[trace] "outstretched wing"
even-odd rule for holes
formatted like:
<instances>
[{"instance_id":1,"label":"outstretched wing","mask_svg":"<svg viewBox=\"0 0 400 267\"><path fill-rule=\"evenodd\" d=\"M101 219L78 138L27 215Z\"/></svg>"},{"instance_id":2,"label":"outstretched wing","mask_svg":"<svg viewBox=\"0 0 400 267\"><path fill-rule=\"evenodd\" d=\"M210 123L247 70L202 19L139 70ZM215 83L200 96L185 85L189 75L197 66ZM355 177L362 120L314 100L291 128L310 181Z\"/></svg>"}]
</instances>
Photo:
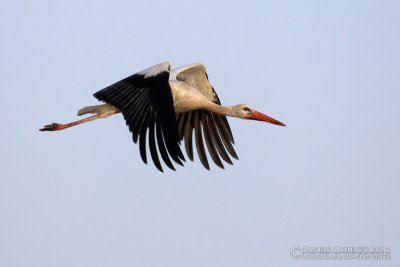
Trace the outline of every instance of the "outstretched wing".
<instances>
[{"instance_id":1,"label":"outstretched wing","mask_svg":"<svg viewBox=\"0 0 400 267\"><path fill-rule=\"evenodd\" d=\"M156 167L161 171L163 171L159 158L157 150L159 151L163 160L168 167L175 170L170 158L175 162L182 165L185 160L180 147L180 140L177 129L177 123L174 110L172 93L169 83L170 67L170 63L161 63L124 79L97 92L94 95L97 99L111 104L121 110L135 143L139 142L140 154L143 160L147 165L146 144L146 137L148 134L148 145L152 159Z\"/></svg>"},{"instance_id":2,"label":"outstretched wing","mask_svg":"<svg viewBox=\"0 0 400 267\"><path fill-rule=\"evenodd\" d=\"M228 153L234 158L239 159L233 147L234 140L227 118L224 116L204 110L194 110L196 111L186 112L178 115L177 119L179 136L181 140L185 139L185 148L188 155L189 159L193 161L193 144L192 140L194 131L197 152L201 162L206 169L210 169L204 146L204 142L212 159L217 166L224 168L222 163L220 157L229 164L233 164ZM221 105L219 98L209 81L205 68L202 64L194 64L175 69L171 71L171 78L183 82L202 93L206 98L215 103Z\"/></svg>"}]
</instances>

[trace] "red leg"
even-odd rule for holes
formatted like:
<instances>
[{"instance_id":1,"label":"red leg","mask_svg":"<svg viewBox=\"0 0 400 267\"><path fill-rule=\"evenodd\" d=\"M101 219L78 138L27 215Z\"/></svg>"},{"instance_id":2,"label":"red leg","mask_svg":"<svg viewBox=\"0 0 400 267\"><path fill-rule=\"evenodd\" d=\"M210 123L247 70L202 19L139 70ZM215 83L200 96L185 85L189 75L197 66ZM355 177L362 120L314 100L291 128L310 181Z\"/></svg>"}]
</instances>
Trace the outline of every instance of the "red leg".
<instances>
[{"instance_id":1,"label":"red leg","mask_svg":"<svg viewBox=\"0 0 400 267\"><path fill-rule=\"evenodd\" d=\"M47 125L46 125L42 128L38 130L42 131L56 131L63 130L67 128L71 127L88 122L101 118L106 118L112 115L120 112L120 110L114 110L116 111L108 112L109 113L96 114L92 116L76 121L69 123L66 124L54 123Z\"/></svg>"}]
</instances>

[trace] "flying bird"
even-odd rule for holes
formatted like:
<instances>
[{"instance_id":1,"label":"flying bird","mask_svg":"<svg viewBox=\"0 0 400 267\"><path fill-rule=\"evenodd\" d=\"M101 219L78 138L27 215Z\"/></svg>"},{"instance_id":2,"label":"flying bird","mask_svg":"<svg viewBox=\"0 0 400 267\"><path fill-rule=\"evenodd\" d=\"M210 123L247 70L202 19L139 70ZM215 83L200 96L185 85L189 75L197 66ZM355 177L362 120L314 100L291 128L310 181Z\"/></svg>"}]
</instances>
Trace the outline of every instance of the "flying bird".
<instances>
[{"instance_id":1,"label":"flying bird","mask_svg":"<svg viewBox=\"0 0 400 267\"><path fill-rule=\"evenodd\" d=\"M107 87L95 93L94 97L105 104L84 107L77 112L79 116L90 113L92 116L66 124L54 123L45 126L39 131L58 131L101 118L105 118L121 112L131 133L134 143L139 143L139 149L142 160L147 164L147 146L150 151L151 158L158 170L163 171L159 156L160 154L163 161L170 169L175 170L173 162L182 166L185 159L180 146L183 140L188 158L193 161L193 140L194 136L197 153L202 164L208 171L210 168L204 143L213 162L219 167L224 168L221 158L227 163L233 165L231 158L239 159L233 146L234 139L226 116L262 121L282 126L286 125L260 112L245 104L230 106L222 106L218 96L209 81L205 67L201 64L193 64L170 70L170 64L166 62L154 66L139 72Z\"/></svg>"}]
</instances>

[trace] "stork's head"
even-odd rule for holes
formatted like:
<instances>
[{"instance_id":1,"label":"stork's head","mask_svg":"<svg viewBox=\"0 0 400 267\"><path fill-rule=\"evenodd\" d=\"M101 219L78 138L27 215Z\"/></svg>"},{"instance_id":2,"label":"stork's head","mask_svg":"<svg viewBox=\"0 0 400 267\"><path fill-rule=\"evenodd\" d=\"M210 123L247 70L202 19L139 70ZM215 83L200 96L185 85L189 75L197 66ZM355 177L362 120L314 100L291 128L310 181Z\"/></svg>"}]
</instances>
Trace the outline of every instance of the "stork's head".
<instances>
[{"instance_id":1,"label":"stork's head","mask_svg":"<svg viewBox=\"0 0 400 267\"><path fill-rule=\"evenodd\" d=\"M235 112L239 118L255 120L262 121L274 124L281 126L286 126L285 124L270 117L254 109L248 105L246 104L242 104L235 106Z\"/></svg>"}]
</instances>

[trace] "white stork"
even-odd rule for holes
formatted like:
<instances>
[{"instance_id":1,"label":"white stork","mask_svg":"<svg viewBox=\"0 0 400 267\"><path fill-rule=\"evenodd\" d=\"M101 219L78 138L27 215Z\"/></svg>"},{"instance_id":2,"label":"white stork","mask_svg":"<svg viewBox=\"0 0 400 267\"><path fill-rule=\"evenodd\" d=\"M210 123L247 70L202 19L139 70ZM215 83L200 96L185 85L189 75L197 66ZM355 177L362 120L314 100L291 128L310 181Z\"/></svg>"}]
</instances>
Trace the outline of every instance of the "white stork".
<instances>
[{"instance_id":1,"label":"white stork","mask_svg":"<svg viewBox=\"0 0 400 267\"><path fill-rule=\"evenodd\" d=\"M197 151L201 162L206 169L210 169L205 150L204 140L212 159L217 166L224 168L220 158L229 164L233 164L230 156L238 160L237 155L233 147L234 141L226 116L263 121L282 126L286 125L257 111L245 104L230 106L223 106L209 81L205 68L202 64L193 64L170 70L170 63L161 63L126 78L95 93L94 97L106 103L101 105L84 107L77 112L79 116L89 113L96 114L87 118L66 124L53 123L45 126L39 131L59 131L77 125L101 118L105 118L121 112L132 135L134 143L139 142L140 156L147 165L146 146L146 136L148 136L150 154L153 161L158 170L163 171L159 158L158 151L168 168L175 169L171 160L183 166L184 157L180 147L180 141L184 139L185 147L189 159L193 162L193 148L192 144L193 130Z\"/></svg>"}]
</instances>

